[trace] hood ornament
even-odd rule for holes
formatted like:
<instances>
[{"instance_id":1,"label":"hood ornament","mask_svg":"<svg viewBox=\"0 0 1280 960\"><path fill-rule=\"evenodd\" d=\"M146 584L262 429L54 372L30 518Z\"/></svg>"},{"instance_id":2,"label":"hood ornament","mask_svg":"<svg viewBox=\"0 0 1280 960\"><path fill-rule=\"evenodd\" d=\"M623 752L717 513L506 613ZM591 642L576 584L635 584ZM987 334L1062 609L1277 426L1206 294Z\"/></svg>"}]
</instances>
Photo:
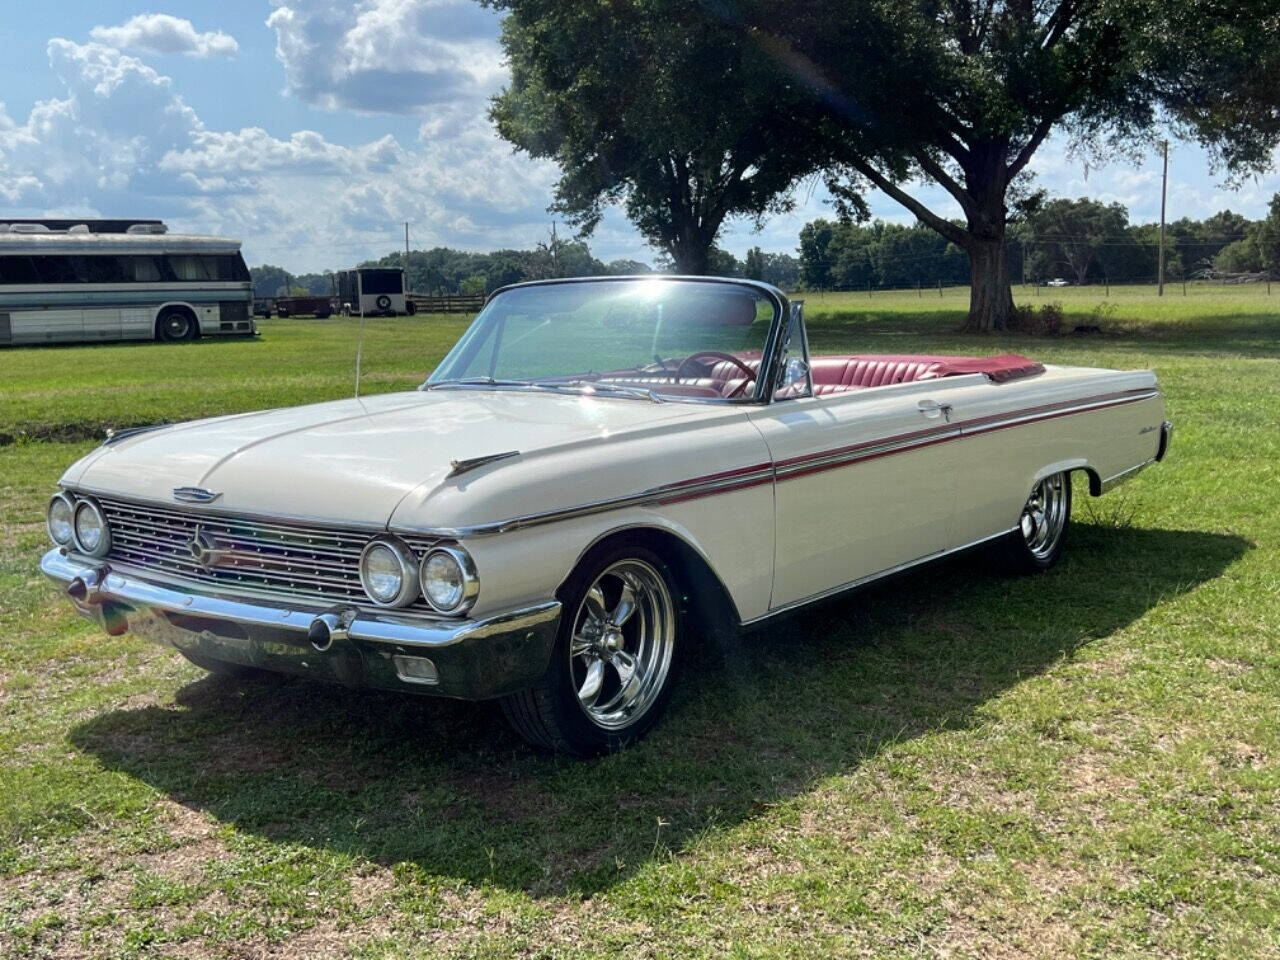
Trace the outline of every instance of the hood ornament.
<instances>
[{"instance_id":1,"label":"hood ornament","mask_svg":"<svg viewBox=\"0 0 1280 960\"><path fill-rule=\"evenodd\" d=\"M204 488L191 486L184 486L172 488L172 494L175 500L191 503L209 503L219 498L222 494Z\"/></svg>"},{"instance_id":2,"label":"hood ornament","mask_svg":"<svg viewBox=\"0 0 1280 960\"><path fill-rule=\"evenodd\" d=\"M453 477L476 469L491 463L518 456L520 451L512 451L488 455L462 460L450 460L451 469L448 476Z\"/></svg>"}]
</instances>

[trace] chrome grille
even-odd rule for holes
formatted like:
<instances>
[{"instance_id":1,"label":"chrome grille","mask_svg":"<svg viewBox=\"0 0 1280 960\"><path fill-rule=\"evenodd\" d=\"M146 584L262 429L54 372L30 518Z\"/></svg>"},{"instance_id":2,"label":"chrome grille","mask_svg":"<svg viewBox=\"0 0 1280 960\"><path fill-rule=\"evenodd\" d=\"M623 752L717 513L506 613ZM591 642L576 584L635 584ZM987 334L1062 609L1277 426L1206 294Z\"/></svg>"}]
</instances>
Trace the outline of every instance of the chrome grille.
<instances>
[{"instance_id":1,"label":"chrome grille","mask_svg":"<svg viewBox=\"0 0 1280 960\"><path fill-rule=\"evenodd\" d=\"M369 532L298 525L183 511L98 497L111 531L111 549L107 558L140 569L165 573L193 582L247 592L294 596L313 600L371 605L360 583L358 564L361 551L373 534ZM222 554L216 564L207 568L196 561L189 546L199 530L213 539ZM435 540L408 536L405 540L421 559ZM431 610L421 597L409 609Z\"/></svg>"}]
</instances>

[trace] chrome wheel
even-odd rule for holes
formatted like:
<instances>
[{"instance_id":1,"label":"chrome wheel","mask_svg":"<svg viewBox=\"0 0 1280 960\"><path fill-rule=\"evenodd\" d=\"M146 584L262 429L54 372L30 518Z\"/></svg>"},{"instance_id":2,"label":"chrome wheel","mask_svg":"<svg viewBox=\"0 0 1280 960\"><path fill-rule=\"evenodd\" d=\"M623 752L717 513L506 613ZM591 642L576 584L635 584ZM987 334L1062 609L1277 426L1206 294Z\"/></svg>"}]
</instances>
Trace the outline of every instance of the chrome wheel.
<instances>
[{"instance_id":1,"label":"chrome wheel","mask_svg":"<svg viewBox=\"0 0 1280 960\"><path fill-rule=\"evenodd\" d=\"M580 708L597 727L610 730L625 728L635 723L661 695L672 660L676 631L676 611L665 578L649 564L637 559L624 559L609 565L588 588L575 614L574 628L569 641L569 669Z\"/></svg>"},{"instance_id":2,"label":"chrome wheel","mask_svg":"<svg viewBox=\"0 0 1280 960\"><path fill-rule=\"evenodd\" d=\"M1066 528L1069 512L1069 480L1066 474L1059 473L1046 478L1039 482L1033 490L1023 509L1020 521L1020 529L1025 544L1030 554L1038 560L1044 561L1052 557Z\"/></svg>"}]
</instances>

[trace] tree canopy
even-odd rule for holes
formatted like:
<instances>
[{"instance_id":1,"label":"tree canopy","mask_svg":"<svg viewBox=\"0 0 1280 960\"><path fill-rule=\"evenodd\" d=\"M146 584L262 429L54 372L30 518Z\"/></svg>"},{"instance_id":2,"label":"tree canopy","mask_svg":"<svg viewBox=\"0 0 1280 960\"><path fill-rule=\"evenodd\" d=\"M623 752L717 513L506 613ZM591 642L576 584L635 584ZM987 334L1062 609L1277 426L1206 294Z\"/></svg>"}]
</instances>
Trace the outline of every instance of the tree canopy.
<instances>
[{"instance_id":1,"label":"tree canopy","mask_svg":"<svg viewBox=\"0 0 1280 960\"><path fill-rule=\"evenodd\" d=\"M793 183L818 164L812 139L793 124L799 101L808 97L785 63L762 55L751 32L736 17L712 15L694 0L623 0L607 3L578 0L490 0L505 12L501 41L510 63L511 83L494 100L491 113L500 135L531 156L553 159L561 169L553 206L583 232L591 232L608 204L619 203L647 241L667 253L680 273L707 273L710 253L726 220L736 217L758 218L792 208Z\"/></svg>"},{"instance_id":2,"label":"tree canopy","mask_svg":"<svg viewBox=\"0 0 1280 960\"><path fill-rule=\"evenodd\" d=\"M1007 226L1034 196L1027 171L1032 157L1051 133L1061 128L1084 155L1132 153L1151 146L1162 128L1201 142L1230 175L1267 168L1280 135L1280 23L1273 0L795 0L752 0L748 17L763 50L807 82L837 163L828 169L829 182L848 212L861 212L865 190L879 188L969 255L973 276L969 326L982 330L1004 325L1012 309L1007 258L1001 254ZM911 184L924 178L941 186L963 212L963 222L951 221L913 195Z\"/></svg>"}]
</instances>

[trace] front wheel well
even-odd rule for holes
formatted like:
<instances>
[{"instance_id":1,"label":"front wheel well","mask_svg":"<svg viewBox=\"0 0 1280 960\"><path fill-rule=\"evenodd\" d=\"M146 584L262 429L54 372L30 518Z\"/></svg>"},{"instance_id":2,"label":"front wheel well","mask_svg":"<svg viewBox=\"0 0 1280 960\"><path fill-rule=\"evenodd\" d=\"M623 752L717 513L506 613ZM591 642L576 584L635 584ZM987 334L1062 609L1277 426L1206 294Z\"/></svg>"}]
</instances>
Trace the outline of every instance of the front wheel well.
<instances>
[{"instance_id":1,"label":"front wheel well","mask_svg":"<svg viewBox=\"0 0 1280 960\"><path fill-rule=\"evenodd\" d=\"M595 554L623 543L632 543L644 546L661 556L670 566L677 579L683 605L695 635L709 636L737 626L740 621L736 606L723 583L704 557L694 548L673 532L654 527L629 527L605 534L590 545L582 554L565 581Z\"/></svg>"}]
</instances>

